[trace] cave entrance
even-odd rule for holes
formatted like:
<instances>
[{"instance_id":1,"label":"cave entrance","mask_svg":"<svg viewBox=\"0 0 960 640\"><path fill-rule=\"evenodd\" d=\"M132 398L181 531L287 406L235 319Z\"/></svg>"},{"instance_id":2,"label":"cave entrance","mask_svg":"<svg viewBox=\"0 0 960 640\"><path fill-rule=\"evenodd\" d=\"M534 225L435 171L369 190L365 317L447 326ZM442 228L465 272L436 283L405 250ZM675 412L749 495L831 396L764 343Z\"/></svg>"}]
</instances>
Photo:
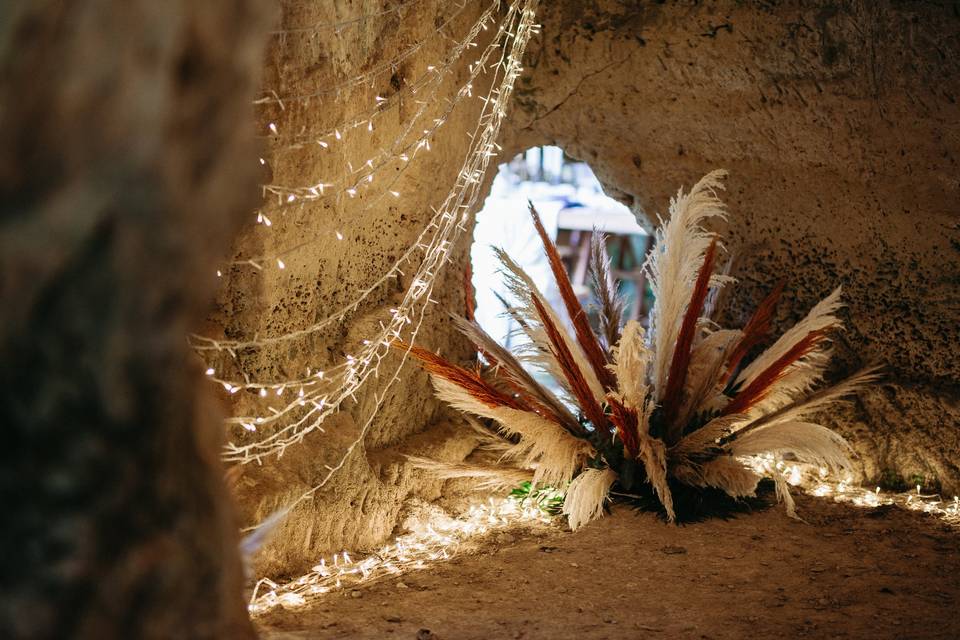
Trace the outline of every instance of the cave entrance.
<instances>
[{"instance_id":1,"label":"cave entrance","mask_svg":"<svg viewBox=\"0 0 960 640\"><path fill-rule=\"evenodd\" d=\"M504 249L532 278L556 310L564 309L539 239L527 213L528 200L535 205L549 233L557 245L577 294L596 327L588 265L591 241L594 233L604 233L612 265L611 274L626 302L625 318L639 320L645 327L653 296L641 267L653 238L638 225L629 208L605 194L599 181L587 163L574 159L557 146L532 147L500 166L489 195L477 216L471 253L473 286L476 293L476 320L490 335L510 349L516 339L517 322L504 311L504 301L509 298L492 245Z\"/></svg>"}]
</instances>

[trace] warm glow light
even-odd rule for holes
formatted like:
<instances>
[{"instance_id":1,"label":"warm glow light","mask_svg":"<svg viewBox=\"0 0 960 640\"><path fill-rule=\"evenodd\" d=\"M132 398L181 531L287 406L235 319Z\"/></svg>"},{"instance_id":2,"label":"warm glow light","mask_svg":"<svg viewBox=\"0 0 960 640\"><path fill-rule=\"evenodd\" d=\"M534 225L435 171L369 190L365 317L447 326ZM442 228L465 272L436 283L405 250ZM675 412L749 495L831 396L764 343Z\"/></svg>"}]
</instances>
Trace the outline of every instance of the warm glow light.
<instances>
[{"instance_id":1,"label":"warm glow light","mask_svg":"<svg viewBox=\"0 0 960 640\"><path fill-rule=\"evenodd\" d=\"M464 515L455 518L442 514L431 517L429 521L420 523L412 532L398 537L374 553L363 558L353 559L346 551L333 555L329 562L324 558L308 573L282 585L265 578L260 579L255 586L248 608L252 616L256 617L277 607L290 608L302 607L323 594L418 570L427 569L432 563L453 558L468 541L490 533L519 525L536 523L549 524L554 520L536 506L528 506L513 498L497 499L490 498L487 502L472 506Z\"/></svg>"},{"instance_id":2,"label":"warm glow light","mask_svg":"<svg viewBox=\"0 0 960 640\"><path fill-rule=\"evenodd\" d=\"M314 325L282 335L243 341L229 341L193 336L194 347L200 351L226 354L235 359L238 350L279 345L317 332L344 318L358 307L360 301L387 281L402 274L400 267L417 254L421 256L403 300L380 325L380 334L361 340L361 347L352 358L328 368L329 376L269 381L216 379L231 393L240 388L258 389L264 399L266 390L292 386L303 391L281 408L267 407L263 415L234 417L228 422L241 426L253 423L272 426L259 441L229 442L225 456L226 460L244 463L262 460L265 456L282 454L287 447L300 442L310 431L321 430L320 424L371 379L386 378L386 387L375 394L376 407L396 380L402 363L391 362L391 373L382 371L391 344L404 333L406 341L413 342L427 307L433 300L430 296L437 276L448 261L450 251L465 230L468 217L479 198L482 180L490 161L514 84L520 72L519 62L534 25L534 0L513 0L479 66L492 69L495 76L474 130L467 134L471 143L454 186L415 242L387 274L362 292L354 302ZM321 196L324 182L287 192L287 199L309 199ZM370 415L356 440L350 444L341 460L312 492L323 486L363 438L374 417ZM434 127L407 148L430 148L428 139L447 118L446 113L434 120ZM463 41L470 44L486 22L492 21L493 5ZM485 56L501 51L499 63L487 65ZM404 150L393 157L406 162L411 159ZM355 196L358 187L350 185L344 192ZM248 259L244 262L261 269L259 261ZM286 268L284 262L276 257L278 269ZM379 164L368 160L366 167L375 167ZM335 129L335 137L341 139L340 130ZM337 239L344 236L337 230Z\"/></svg>"}]
</instances>

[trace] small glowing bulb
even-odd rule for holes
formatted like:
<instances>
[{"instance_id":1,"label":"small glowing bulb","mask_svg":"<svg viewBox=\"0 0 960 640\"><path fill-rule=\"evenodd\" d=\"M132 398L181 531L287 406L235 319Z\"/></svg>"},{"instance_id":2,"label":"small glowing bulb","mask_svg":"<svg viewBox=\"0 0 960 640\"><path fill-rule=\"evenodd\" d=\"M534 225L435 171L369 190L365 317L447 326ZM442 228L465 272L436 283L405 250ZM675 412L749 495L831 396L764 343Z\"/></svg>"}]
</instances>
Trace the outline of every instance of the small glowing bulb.
<instances>
[{"instance_id":1,"label":"small glowing bulb","mask_svg":"<svg viewBox=\"0 0 960 640\"><path fill-rule=\"evenodd\" d=\"M340 231L336 231L335 233L338 240L343 240L343 235Z\"/></svg>"},{"instance_id":2,"label":"small glowing bulb","mask_svg":"<svg viewBox=\"0 0 960 640\"><path fill-rule=\"evenodd\" d=\"M269 128L273 134L277 134L279 132L275 123L272 122L268 124Z\"/></svg>"},{"instance_id":3,"label":"small glowing bulb","mask_svg":"<svg viewBox=\"0 0 960 640\"><path fill-rule=\"evenodd\" d=\"M259 161L261 165L265 165L266 163L265 159L261 157L260 159L259 157Z\"/></svg>"},{"instance_id":4,"label":"small glowing bulb","mask_svg":"<svg viewBox=\"0 0 960 640\"><path fill-rule=\"evenodd\" d=\"M322 140L319 140L318 143L322 148L328 148L329 144Z\"/></svg>"},{"instance_id":5,"label":"small glowing bulb","mask_svg":"<svg viewBox=\"0 0 960 640\"><path fill-rule=\"evenodd\" d=\"M400 195L400 193L398 191L392 190L389 192L395 197L399 197Z\"/></svg>"},{"instance_id":6,"label":"small glowing bulb","mask_svg":"<svg viewBox=\"0 0 960 640\"><path fill-rule=\"evenodd\" d=\"M205 373L207 376L211 376L215 374L215 369L213 368L208 368L205 372Z\"/></svg>"},{"instance_id":7,"label":"small glowing bulb","mask_svg":"<svg viewBox=\"0 0 960 640\"><path fill-rule=\"evenodd\" d=\"M285 264L282 260L278 258L277 261L278 267L281 269L285 269Z\"/></svg>"},{"instance_id":8,"label":"small glowing bulb","mask_svg":"<svg viewBox=\"0 0 960 640\"><path fill-rule=\"evenodd\" d=\"M296 197L294 194L290 194L289 196L288 194L287 201L289 203L295 201Z\"/></svg>"},{"instance_id":9,"label":"small glowing bulb","mask_svg":"<svg viewBox=\"0 0 960 640\"><path fill-rule=\"evenodd\" d=\"M216 272L217 277L222 277L222 271L218 269Z\"/></svg>"},{"instance_id":10,"label":"small glowing bulb","mask_svg":"<svg viewBox=\"0 0 960 640\"><path fill-rule=\"evenodd\" d=\"M266 397L267 393L266 389L265 388L261 388L259 394L262 397Z\"/></svg>"},{"instance_id":11,"label":"small glowing bulb","mask_svg":"<svg viewBox=\"0 0 960 640\"><path fill-rule=\"evenodd\" d=\"M335 130L335 137L337 140L341 140L342 139L341 132L340 134L339 130Z\"/></svg>"}]
</instances>

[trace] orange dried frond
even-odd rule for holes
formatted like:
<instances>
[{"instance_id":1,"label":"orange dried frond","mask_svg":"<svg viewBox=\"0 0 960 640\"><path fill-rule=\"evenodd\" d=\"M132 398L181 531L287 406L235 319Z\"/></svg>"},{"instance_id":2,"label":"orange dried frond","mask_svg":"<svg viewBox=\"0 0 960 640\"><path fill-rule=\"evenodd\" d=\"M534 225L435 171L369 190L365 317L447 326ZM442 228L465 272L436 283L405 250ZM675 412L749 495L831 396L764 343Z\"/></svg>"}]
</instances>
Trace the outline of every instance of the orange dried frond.
<instances>
[{"instance_id":1,"label":"orange dried frond","mask_svg":"<svg viewBox=\"0 0 960 640\"><path fill-rule=\"evenodd\" d=\"M477 400L491 408L504 407L522 410L527 409L515 398L503 393L482 379L478 373L450 363L438 355L419 347L398 340L393 343L393 347L402 350L409 350L410 355L419 360L423 369L428 373L441 378L462 388Z\"/></svg>"},{"instance_id":2,"label":"orange dried frond","mask_svg":"<svg viewBox=\"0 0 960 640\"><path fill-rule=\"evenodd\" d=\"M597 337L589 323L588 317L575 294L567 273L556 247L548 235L533 204L529 202L529 210L536 230L541 240L560 293L575 331L576 337L598 379L605 390L616 389L616 381L613 374L607 367L607 357Z\"/></svg>"},{"instance_id":3,"label":"orange dried frond","mask_svg":"<svg viewBox=\"0 0 960 640\"><path fill-rule=\"evenodd\" d=\"M667 382L662 401L665 423L669 429L676 420L680 405L690 363L691 352L698 321L703 309L709 290L710 280L715 262L717 250L717 241L715 237L704 254L704 260L698 275L675 345Z\"/></svg>"},{"instance_id":4,"label":"orange dried frond","mask_svg":"<svg viewBox=\"0 0 960 640\"><path fill-rule=\"evenodd\" d=\"M570 389L576 398L584 414L597 430L609 431L608 424L602 408L594 397L589 385L583 375L564 339L559 328L554 324L538 296L534 295L532 299L547 336L552 346L553 353L570 386Z\"/></svg>"},{"instance_id":5,"label":"orange dried frond","mask_svg":"<svg viewBox=\"0 0 960 640\"><path fill-rule=\"evenodd\" d=\"M746 412L757 403L764 399L779 380L786 374L789 367L816 349L826 338L827 334L825 330L818 330L810 333L798 342L788 351L763 371L748 385L735 396L722 411L720 415L728 415Z\"/></svg>"}]
</instances>

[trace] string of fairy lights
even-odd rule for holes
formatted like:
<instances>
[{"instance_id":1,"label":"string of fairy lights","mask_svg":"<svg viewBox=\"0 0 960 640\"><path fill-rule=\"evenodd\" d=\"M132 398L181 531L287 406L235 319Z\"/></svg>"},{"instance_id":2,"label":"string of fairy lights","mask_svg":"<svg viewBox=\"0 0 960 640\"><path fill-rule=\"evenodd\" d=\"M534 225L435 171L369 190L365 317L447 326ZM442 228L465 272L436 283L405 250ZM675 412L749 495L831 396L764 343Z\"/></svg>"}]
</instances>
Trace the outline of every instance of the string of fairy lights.
<instances>
[{"instance_id":1,"label":"string of fairy lights","mask_svg":"<svg viewBox=\"0 0 960 640\"><path fill-rule=\"evenodd\" d=\"M417 525L411 532L396 538L373 553L362 557L354 558L346 551L334 554L329 562L324 558L307 573L283 585L262 577L254 587L248 607L252 617L265 613L277 607L299 608L327 594L415 571L426 569L433 563L453 558L468 544L494 532L521 526L549 525L554 519L538 508L511 498L496 499L490 498L485 502L473 505L460 518L439 514Z\"/></svg>"},{"instance_id":2,"label":"string of fairy lights","mask_svg":"<svg viewBox=\"0 0 960 640\"><path fill-rule=\"evenodd\" d=\"M190 343L208 361L207 375L231 394L246 390L257 393L267 407L256 414L228 418L228 423L242 428L232 431L224 455L226 461L244 464L278 456L313 432L323 432L322 423L374 379L382 383L372 393L372 411L337 464L326 466L328 473L303 499L325 485L364 438L391 386L398 378L405 357L387 359L391 344L401 337L412 344L423 321L436 280L464 232L481 195L480 190L489 162L499 154L497 139L516 80L522 70L521 61L528 40L535 31L535 0L493 1L440 62L427 66L427 73L407 87L411 95L420 91L418 107L395 140L362 163L348 164L345 172L336 178L303 186L264 184L265 199L276 201L257 212L257 221L265 227L272 227L271 216L322 200L358 197L362 188L373 195L375 172L389 166L408 167L418 155L430 151L430 142L458 106L473 98L482 101L475 127L466 133L470 141L454 184L413 243L383 275L339 309L311 325L282 334L230 340L194 335ZM388 281L405 275L405 270L412 272L402 300L379 321L379 331L356 344L356 350L330 366L306 368L304 374L281 380L253 380L240 365L240 354L289 344L343 321ZM346 129L374 131L373 118L390 107L392 99L376 96L371 113L316 137L298 131L298 144L314 143L323 148L346 141ZM444 78L451 75L455 64L474 48L480 52L467 66L467 79L453 92L437 100ZM362 85L376 72L396 67L402 56L412 55L409 48L388 64L380 65L324 94ZM273 263L278 270L287 268L282 255L237 260L261 271ZM400 193L392 188L398 175L364 205L371 208L384 197L400 198ZM318 95L284 96L269 97L283 110L285 102ZM267 126L276 141L286 141L273 121ZM451 25L466 5L461 3L442 25ZM474 89L483 75L490 89L477 94ZM483 48L478 40L491 28L495 31ZM444 105L440 113L429 113L430 106ZM419 124L423 117L431 118L428 125Z\"/></svg>"},{"instance_id":3,"label":"string of fairy lights","mask_svg":"<svg viewBox=\"0 0 960 640\"><path fill-rule=\"evenodd\" d=\"M441 513L417 525L410 533L397 537L372 554L354 558L346 551L335 554L329 560L323 559L307 573L281 585L265 577L257 582L248 605L251 616L257 617L277 608L296 609L307 606L327 595L416 571L428 570L432 564L453 558L464 548L483 541L488 534L520 527L556 525L558 518L547 514L538 507L515 498L489 499L484 503L472 505L462 516L454 518ZM923 494L920 487L908 492L887 492L862 488L851 481L830 482L824 470L801 464L791 464L767 458L754 460L755 469L765 474L779 473L792 485L811 495L862 508L875 508L888 505L935 516L950 526L960 529L960 497L945 498L935 494Z\"/></svg>"}]
</instances>

